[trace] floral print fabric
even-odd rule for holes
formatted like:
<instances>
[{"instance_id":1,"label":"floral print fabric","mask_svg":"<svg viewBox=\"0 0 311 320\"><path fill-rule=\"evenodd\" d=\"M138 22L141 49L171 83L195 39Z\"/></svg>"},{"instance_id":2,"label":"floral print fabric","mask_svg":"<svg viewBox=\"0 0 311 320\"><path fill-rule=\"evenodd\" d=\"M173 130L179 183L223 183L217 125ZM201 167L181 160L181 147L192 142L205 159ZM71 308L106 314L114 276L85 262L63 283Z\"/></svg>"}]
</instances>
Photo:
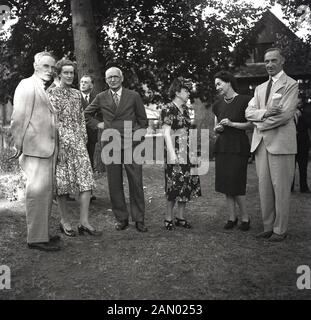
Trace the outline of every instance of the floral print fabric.
<instances>
[{"instance_id":1,"label":"floral print fabric","mask_svg":"<svg viewBox=\"0 0 311 320\"><path fill-rule=\"evenodd\" d=\"M62 160L58 155L56 166L56 191L57 195L73 194L90 190L94 187L94 182L92 169L86 146L87 138L85 120L82 107L81 99L81 95L79 91L72 88L54 87L47 92L51 103L58 115L57 119L58 133L58 143L59 151L64 151L65 156Z\"/></svg>"},{"instance_id":2,"label":"floral print fabric","mask_svg":"<svg viewBox=\"0 0 311 320\"><path fill-rule=\"evenodd\" d=\"M183 107L183 111L182 113L174 103L170 103L162 109L160 116L160 126L165 124L171 127L171 136L175 142L174 148L178 159L178 164L167 164L167 149L165 153L165 162L164 166L165 172L165 191L167 199L171 201L187 202L196 197L201 196L200 180L198 175L191 175L191 166L189 155L189 130L191 126L191 122L188 110L186 106Z\"/></svg>"}]
</instances>

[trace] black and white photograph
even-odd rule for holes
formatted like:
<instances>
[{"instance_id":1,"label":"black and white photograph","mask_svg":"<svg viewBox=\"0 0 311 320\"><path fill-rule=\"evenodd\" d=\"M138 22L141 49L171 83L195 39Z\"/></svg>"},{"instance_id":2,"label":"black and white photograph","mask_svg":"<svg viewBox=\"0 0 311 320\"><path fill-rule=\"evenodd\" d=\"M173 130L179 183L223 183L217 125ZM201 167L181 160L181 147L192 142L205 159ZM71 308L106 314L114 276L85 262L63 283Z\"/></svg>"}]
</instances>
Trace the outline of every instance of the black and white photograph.
<instances>
[{"instance_id":1,"label":"black and white photograph","mask_svg":"<svg viewBox=\"0 0 311 320\"><path fill-rule=\"evenodd\" d=\"M99 300L103 302L102 316L142 318L152 316L176 316L187 315L201 318L231 311L224 305L211 305L217 300L310 300L311 296L311 109L311 3L307 0L66 0L0 0L0 300ZM243 315L244 306L233 310Z\"/></svg>"}]
</instances>

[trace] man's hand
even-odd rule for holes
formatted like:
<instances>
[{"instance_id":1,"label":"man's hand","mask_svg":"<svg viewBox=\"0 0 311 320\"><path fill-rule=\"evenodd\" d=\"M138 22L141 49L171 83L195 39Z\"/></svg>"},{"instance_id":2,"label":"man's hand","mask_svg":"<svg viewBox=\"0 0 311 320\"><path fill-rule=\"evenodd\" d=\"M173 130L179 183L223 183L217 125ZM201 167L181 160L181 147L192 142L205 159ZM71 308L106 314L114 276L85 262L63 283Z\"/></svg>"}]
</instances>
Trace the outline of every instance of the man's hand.
<instances>
[{"instance_id":1,"label":"man's hand","mask_svg":"<svg viewBox=\"0 0 311 320\"><path fill-rule=\"evenodd\" d=\"M282 113L282 107L280 104L279 106L275 106L268 109L265 113L263 117L264 118L266 118L277 115Z\"/></svg>"},{"instance_id":2,"label":"man's hand","mask_svg":"<svg viewBox=\"0 0 311 320\"><path fill-rule=\"evenodd\" d=\"M100 129L102 129L103 131L104 127L104 122L101 122L97 124L97 128Z\"/></svg>"},{"instance_id":3,"label":"man's hand","mask_svg":"<svg viewBox=\"0 0 311 320\"><path fill-rule=\"evenodd\" d=\"M12 155L14 156L9 157L8 160L17 159L21 156L22 152L22 150L20 150L16 148L15 147L16 150L14 154Z\"/></svg>"}]
</instances>

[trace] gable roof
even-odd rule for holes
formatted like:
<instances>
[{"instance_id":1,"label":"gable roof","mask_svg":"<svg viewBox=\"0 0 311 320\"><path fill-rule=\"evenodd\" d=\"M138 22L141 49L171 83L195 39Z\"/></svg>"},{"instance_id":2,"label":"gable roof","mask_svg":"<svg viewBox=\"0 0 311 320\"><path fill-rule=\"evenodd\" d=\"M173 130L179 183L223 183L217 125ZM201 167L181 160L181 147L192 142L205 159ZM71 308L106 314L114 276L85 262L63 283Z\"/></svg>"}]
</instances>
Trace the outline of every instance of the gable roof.
<instances>
[{"instance_id":1,"label":"gable roof","mask_svg":"<svg viewBox=\"0 0 311 320\"><path fill-rule=\"evenodd\" d=\"M270 45L275 43L278 35L285 35L289 40L297 42L305 45L303 41L269 10L266 10L263 15L261 19L255 23L252 32L258 35L257 36L254 44L254 48L259 46ZM235 76L238 78L260 78L267 77L265 66L264 62L256 63L247 63L243 65L236 68ZM285 63L284 70L287 74L296 78L300 77L301 78L311 77L311 65L294 65L289 63Z\"/></svg>"}]
</instances>

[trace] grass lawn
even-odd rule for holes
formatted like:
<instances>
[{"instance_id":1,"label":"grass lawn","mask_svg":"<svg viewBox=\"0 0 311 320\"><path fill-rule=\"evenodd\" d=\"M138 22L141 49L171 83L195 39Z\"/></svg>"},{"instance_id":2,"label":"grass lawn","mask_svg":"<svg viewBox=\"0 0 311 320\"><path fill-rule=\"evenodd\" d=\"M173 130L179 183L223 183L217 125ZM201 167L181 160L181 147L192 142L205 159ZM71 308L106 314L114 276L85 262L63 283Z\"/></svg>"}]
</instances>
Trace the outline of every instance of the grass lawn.
<instances>
[{"instance_id":1,"label":"grass lawn","mask_svg":"<svg viewBox=\"0 0 311 320\"><path fill-rule=\"evenodd\" d=\"M311 195L294 192L292 196L289 230L289 238L280 243L272 243L254 238L262 229L255 164L249 164L247 196L247 208L251 216L251 229L247 233L235 229L229 232L222 228L227 219L224 195L214 192L214 163L211 161L209 173L201 177L202 197L190 203L187 207L187 217L194 227L190 230L179 228L171 232L164 229L163 225L165 206L163 168L158 165L144 165L144 178L146 207L146 223L150 232L143 234L137 232L132 223L129 229L117 232L114 228L114 218L110 208L109 195L105 176L97 179L96 201L91 204L90 215L92 223L99 229L103 229L104 233L102 237L78 236L74 238L62 237L63 250L55 253L48 253L27 249L26 244L26 226L24 208L24 200L14 201L0 200L0 265L9 265L12 275L11 290L0 290L0 299L197 299L201 300L214 299L307 299L311 297L310 290L298 290L296 285L297 277L296 269L300 265L311 265ZM58 233L59 220L56 206L54 206L51 221L52 234ZM77 224L79 215L78 202L70 202L73 223ZM125 178L125 190L128 182Z\"/></svg>"}]
</instances>

